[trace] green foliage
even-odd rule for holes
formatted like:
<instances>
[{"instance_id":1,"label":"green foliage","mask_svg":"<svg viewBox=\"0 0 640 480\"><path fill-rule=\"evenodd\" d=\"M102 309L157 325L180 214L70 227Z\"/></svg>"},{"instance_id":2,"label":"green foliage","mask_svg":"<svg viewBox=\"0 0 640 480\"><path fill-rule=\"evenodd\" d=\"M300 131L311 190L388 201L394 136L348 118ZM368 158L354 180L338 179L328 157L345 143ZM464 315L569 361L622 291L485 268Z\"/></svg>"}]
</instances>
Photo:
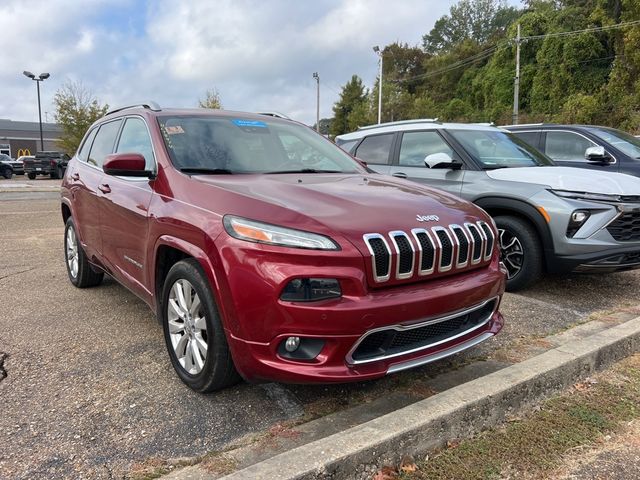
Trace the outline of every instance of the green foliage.
<instances>
[{"instance_id":1,"label":"green foliage","mask_svg":"<svg viewBox=\"0 0 640 480\"><path fill-rule=\"evenodd\" d=\"M368 98L368 94L361 80L357 75L353 75L351 79L343 88L338 101L333 108L334 117L330 129L330 134L333 136L342 134L357 129L357 127L371 123L370 118L370 110Z\"/></svg>"},{"instance_id":2,"label":"green foliage","mask_svg":"<svg viewBox=\"0 0 640 480\"><path fill-rule=\"evenodd\" d=\"M108 110L108 105L101 105L91 92L79 82L68 81L55 94L53 102L56 110L54 115L55 121L62 127L62 133L57 143L60 149L70 155L75 153L84 135L90 126L98 119L105 115Z\"/></svg>"},{"instance_id":3,"label":"green foliage","mask_svg":"<svg viewBox=\"0 0 640 480\"><path fill-rule=\"evenodd\" d=\"M198 105L200 108L213 109L223 109L220 95L217 89L215 88L209 89L205 92L205 99L198 99Z\"/></svg>"},{"instance_id":4,"label":"green foliage","mask_svg":"<svg viewBox=\"0 0 640 480\"><path fill-rule=\"evenodd\" d=\"M383 87L382 122L424 117L463 121L492 121L498 123L510 123L512 119L516 47L514 40L518 23L525 40L520 44L520 122L551 121L594 123L613 126L635 132L640 131L640 26L596 32L528 39L534 37L612 25L622 22L640 20L640 0L526 0L524 10L516 10L502 0L460 0L423 38L423 49L395 42L383 48ZM378 83L377 79L368 94L361 82L356 86L347 84L355 95L346 105L342 98L336 105L342 116L331 130L337 134L377 120ZM355 111L350 121L346 118Z\"/></svg>"}]
</instances>

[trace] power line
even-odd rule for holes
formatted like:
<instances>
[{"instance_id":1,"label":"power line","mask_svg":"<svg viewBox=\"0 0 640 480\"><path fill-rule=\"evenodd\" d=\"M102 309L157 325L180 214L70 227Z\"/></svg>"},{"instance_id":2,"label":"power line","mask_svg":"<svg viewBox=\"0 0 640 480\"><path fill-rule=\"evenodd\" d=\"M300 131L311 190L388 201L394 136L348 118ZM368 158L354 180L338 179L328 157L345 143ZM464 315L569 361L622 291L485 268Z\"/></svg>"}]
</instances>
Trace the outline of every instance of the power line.
<instances>
[{"instance_id":1,"label":"power line","mask_svg":"<svg viewBox=\"0 0 640 480\"><path fill-rule=\"evenodd\" d=\"M640 25L640 19L635 21L623 22L616 24L605 26L595 27L579 30L564 32L560 32L537 35L521 37L521 41L556 37L560 37L580 34L582 33L586 33L603 31L615 29L637 25Z\"/></svg>"}]
</instances>

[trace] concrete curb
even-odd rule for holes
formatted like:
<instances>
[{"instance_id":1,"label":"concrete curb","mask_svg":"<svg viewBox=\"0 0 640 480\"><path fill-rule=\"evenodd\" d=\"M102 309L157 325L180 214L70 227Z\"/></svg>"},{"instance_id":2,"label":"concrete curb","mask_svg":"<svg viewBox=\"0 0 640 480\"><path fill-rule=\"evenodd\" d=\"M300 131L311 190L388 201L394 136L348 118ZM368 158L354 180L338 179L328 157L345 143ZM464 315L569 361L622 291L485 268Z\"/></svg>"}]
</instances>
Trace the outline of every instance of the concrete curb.
<instances>
[{"instance_id":1,"label":"concrete curb","mask_svg":"<svg viewBox=\"0 0 640 480\"><path fill-rule=\"evenodd\" d=\"M401 456L407 454L418 456L444 445L448 439L469 437L504 420L505 414L533 404L569 386L584 377L640 350L640 316L627 322L578 341L548 351L536 357L464 384L347 430L293 449L223 477L228 480L253 479L306 480L368 478L383 464L398 464ZM190 473L184 472L184 478L191 478ZM181 472L175 472L177 478Z\"/></svg>"}]
</instances>

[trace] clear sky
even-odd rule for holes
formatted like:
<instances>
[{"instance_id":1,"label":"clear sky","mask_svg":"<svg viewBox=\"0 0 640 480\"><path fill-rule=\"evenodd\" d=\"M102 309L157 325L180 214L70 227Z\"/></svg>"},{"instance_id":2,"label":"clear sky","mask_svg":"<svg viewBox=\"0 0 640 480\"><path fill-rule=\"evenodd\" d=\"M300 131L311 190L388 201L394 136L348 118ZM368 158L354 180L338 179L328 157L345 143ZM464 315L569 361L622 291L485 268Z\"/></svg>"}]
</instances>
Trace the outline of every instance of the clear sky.
<instances>
[{"instance_id":1,"label":"clear sky","mask_svg":"<svg viewBox=\"0 0 640 480\"><path fill-rule=\"evenodd\" d=\"M321 81L320 117L329 117L342 85L355 73L370 87L377 76L377 57L371 47L399 41L418 46L437 19L448 12L453 0L67 0L0 0L0 117L15 120L37 121L37 104L35 83L22 75L23 69L36 73L49 72L52 76L42 84L42 110L53 118L53 94L67 80L80 81L101 101L114 106L141 100L156 100L161 106L194 107L208 88L218 88L224 108L245 111L276 110L309 124L315 123L316 84L311 74L318 71Z\"/></svg>"}]
</instances>

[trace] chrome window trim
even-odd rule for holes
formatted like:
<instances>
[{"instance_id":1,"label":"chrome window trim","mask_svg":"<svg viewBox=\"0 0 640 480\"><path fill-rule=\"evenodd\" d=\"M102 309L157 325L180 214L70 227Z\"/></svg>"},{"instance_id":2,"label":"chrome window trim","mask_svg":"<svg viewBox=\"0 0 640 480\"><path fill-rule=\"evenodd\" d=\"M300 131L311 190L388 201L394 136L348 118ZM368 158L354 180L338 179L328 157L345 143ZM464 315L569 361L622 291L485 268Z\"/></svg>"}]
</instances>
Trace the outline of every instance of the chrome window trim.
<instances>
[{"instance_id":1,"label":"chrome window trim","mask_svg":"<svg viewBox=\"0 0 640 480\"><path fill-rule=\"evenodd\" d=\"M397 357L410 354L436 346L456 339L480 328L487 324L496 312L498 305L498 296L486 300L474 306L459 311L454 313L409 325L398 324L385 326L369 330L362 335L354 344L345 357L348 365L359 365ZM426 345L388 355L383 355L375 358L363 360L354 360L352 355L358 347L368 336L377 332L386 330L405 331L423 327L434 324L443 322L459 316L466 315L482 308L491 302L495 302L494 307L488 315L475 326L460 333L442 340Z\"/></svg>"},{"instance_id":2,"label":"chrome window trim","mask_svg":"<svg viewBox=\"0 0 640 480\"><path fill-rule=\"evenodd\" d=\"M415 264L415 255L416 251L414 246L406 232L399 230L389 231L389 236L394 246L396 253L396 259L395 278L399 280L404 279L410 278L413 276ZM397 236L402 236L408 241L412 251L411 262L411 270L407 273L400 273L400 249L396 239Z\"/></svg>"},{"instance_id":3,"label":"chrome window trim","mask_svg":"<svg viewBox=\"0 0 640 480\"><path fill-rule=\"evenodd\" d=\"M417 267L419 276L424 276L429 275L434 273L437 256L437 249L432 237L430 233L426 229L422 228L415 228L411 230L411 232L415 239L418 250L418 260ZM424 233L428 239L433 249L433 257L430 268L423 270L421 269L422 263L423 251L421 243L418 238L418 233Z\"/></svg>"},{"instance_id":4,"label":"chrome window trim","mask_svg":"<svg viewBox=\"0 0 640 480\"><path fill-rule=\"evenodd\" d=\"M473 234L471 232L471 228L474 228L478 234L480 238L480 245L476 245L474 239L474 250L471 257L471 264L476 265L482 262L485 256L486 250L485 252L487 242L483 231L475 223L467 222L464 224L469 233L473 238ZM476 253L476 249L479 249L480 254L477 260L474 259Z\"/></svg>"},{"instance_id":5,"label":"chrome window trim","mask_svg":"<svg viewBox=\"0 0 640 480\"><path fill-rule=\"evenodd\" d=\"M437 243L439 252L438 259L438 272L445 272L450 271L453 267L454 260L456 252L457 237L455 243L446 227L438 226L436 227L432 227L431 229L434 234L434 237ZM444 231L450 241L452 246L451 259L450 263L447 265L442 265L443 250L443 246L441 241L437 233L439 231Z\"/></svg>"},{"instance_id":6,"label":"chrome window trim","mask_svg":"<svg viewBox=\"0 0 640 480\"><path fill-rule=\"evenodd\" d=\"M450 224L449 227L453 235L456 240L457 248L455 263L457 268L464 268L469 264L470 254L472 250L473 241L462 226L458 224ZM464 262L459 262L459 254L461 247L460 242L457 236L455 231L456 229L460 230L468 242L466 258Z\"/></svg>"},{"instance_id":7,"label":"chrome window trim","mask_svg":"<svg viewBox=\"0 0 640 480\"><path fill-rule=\"evenodd\" d=\"M371 233L363 235L363 239L371 255L371 261L372 269L374 280L378 283L384 282L389 280L390 278L392 263L392 253L388 243L385 237L378 233ZM389 255L389 267L387 275L383 276L378 276L375 261L376 256L374 251L369 242L369 240L373 238L382 240L386 248Z\"/></svg>"}]
</instances>

